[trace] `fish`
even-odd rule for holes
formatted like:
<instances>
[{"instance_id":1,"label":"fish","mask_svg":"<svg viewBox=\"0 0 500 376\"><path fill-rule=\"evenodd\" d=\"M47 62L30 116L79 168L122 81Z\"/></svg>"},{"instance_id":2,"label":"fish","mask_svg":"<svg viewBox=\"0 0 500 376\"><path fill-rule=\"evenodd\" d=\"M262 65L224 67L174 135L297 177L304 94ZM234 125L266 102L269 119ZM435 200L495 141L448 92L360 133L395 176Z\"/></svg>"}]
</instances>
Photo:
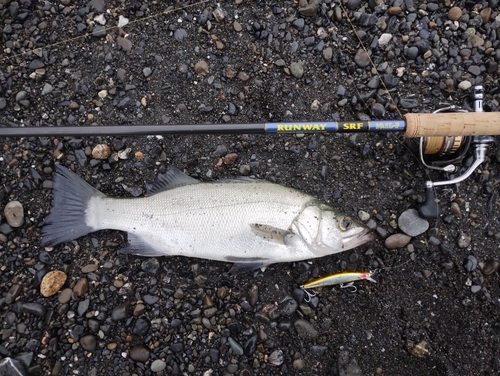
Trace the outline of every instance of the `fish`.
<instances>
[{"instance_id":1,"label":"fish","mask_svg":"<svg viewBox=\"0 0 500 376\"><path fill-rule=\"evenodd\" d=\"M184 256L233 263L230 273L258 269L275 263L308 260L349 250L374 240L374 235L366 226L346 215L338 212L311 196L294 189L263 180L246 177L209 182L202 182L185 174L173 166L169 166L166 173L158 175L155 182L148 189L147 196L132 198L116 198L108 196L93 187L76 174L60 164L56 164L53 189L53 206L42 227L42 246L53 246L74 240L94 231L112 229L127 232L127 245L118 252L125 254L149 257L172 256Z\"/></svg>"}]
</instances>

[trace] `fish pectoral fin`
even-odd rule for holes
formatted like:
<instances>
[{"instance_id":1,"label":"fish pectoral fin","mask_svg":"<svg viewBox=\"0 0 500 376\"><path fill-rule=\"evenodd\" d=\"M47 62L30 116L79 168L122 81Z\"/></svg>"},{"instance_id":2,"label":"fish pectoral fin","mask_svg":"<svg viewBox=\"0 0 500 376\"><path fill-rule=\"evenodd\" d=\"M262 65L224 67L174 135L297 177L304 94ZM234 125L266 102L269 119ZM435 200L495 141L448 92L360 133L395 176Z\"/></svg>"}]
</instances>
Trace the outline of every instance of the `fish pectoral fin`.
<instances>
[{"instance_id":1,"label":"fish pectoral fin","mask_svg":"<svg viewBox=\"0 0 500 376\"><path fill-rule=\"evenodd\" d=\"M287 230L280 229L273 226L261 224L250 224L251 229L254 234L270 242L279 244L283 245L287 245L288 243L287 241L290 237L296 235L291 232Z\"/></svg>"},{"instance_id":2,"label":"fish pectoral fin","mask_svg":"<svg viewBox=\"0 0 500 376\"><path fill-rule=\"evenodd\" d=\"M161 252L154 248L141 237L134 234L128 233L128 245L125 247L119 250L119 253L125 254L129 254L147 257L153 257L166 256L165 252Z\"/></svg>"}]
</instances>

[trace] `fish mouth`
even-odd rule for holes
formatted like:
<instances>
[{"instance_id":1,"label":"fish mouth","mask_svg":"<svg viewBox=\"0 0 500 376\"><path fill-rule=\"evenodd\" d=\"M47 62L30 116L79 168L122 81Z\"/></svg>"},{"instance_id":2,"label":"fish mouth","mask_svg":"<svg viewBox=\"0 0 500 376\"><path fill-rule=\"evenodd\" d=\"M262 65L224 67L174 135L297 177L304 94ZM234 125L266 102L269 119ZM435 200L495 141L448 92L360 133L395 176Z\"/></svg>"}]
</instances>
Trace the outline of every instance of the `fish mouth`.
<instances>
[{"instance_id":1,"label":"fish mouth","mask_svg":"<svg viewBox=\"0 0 500 376\"><path fill-rule=\"evenodd\" d=\"M376 235L373 233L371 229L367 228L360 232L352 236L345 238L342 240L342 244L343 250L348 250L359 246L369 242L375 239Z\"/></svg>"}]
</instances>

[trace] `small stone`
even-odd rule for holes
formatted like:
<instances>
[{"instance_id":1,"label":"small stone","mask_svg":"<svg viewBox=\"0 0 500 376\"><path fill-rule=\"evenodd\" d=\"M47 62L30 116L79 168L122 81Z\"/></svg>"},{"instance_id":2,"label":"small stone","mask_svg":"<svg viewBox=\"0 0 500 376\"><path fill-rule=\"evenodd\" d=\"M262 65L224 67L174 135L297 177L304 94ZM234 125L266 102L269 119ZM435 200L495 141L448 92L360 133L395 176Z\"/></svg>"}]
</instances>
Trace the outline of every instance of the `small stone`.
<instances>
[{"instance_id":1,"label":"small stone","mask_svg":"<svg viewBox=\"0 0 500 376\"><path fill-rule=\"evenodd\" d=\"M185 39L188 35L186 30L182 28L178 28L174 33L174 37L177 41L181 41Z\"/></svg>"},{"instance_id":2,"label":"small stone","mask_svg":"<svg viewBox=\"0 0 500 376\"><path fill-rule=\"evenodd\" d=\"M105 27L101 25L96 25L98 26L95 26L92 32L92 35L95 37L101 37L106 36L106 29Z\"/></svg>"},{"instance_id":3,"label":"small stone","mask_svg":"<svg viewBox=\"0 0 500 376\"><path fill-rule=\"evenodd\" d=\"M96 349L97 343L95 336L91 334L90 334L80 338L80 342L79 340L81 346L84 350L92 352L93 351Z\"/></svg>"},{"instance_id":4,"label":"small stone","mask_svg":"<svg viewBox=\"0 0 500 376\"><path fill-rule=\"evenodd\" d=\"M149 258L143 262L142 261L141 268L142 270L147 273L153 275L157 274L158 271L160 267L160 263L159 263L158 259L153 257L154 258Z\"/></svg>"},{"instance_id":5,"label":"small stone","mask_svg":"<svg viewBox=\"0 0 500 376\"><path fill-rule=\"evenodd\" d=\"M10 226L16 228L22 226L24 223L24 212L22 204L18 201L11 201L4 207L4 215L7 222Z\"/></svg>"},{"instance_id":6,"label":"small stone","mask_svg":"<svg viewBox=\"0 0 500 376\"><path fill-rule=\"evenodd\" d=\"M86 265L81 268L81 272L85 274L91 273L97 270L98 269L98 265L96 264L90 264Z\"/></svg>"},{"instance_id":7,"label":"small stone","mask_svg":"<svg viewBox=\"0 0 500 376\"><path fill-rule=\"evenodd\" d=\"M465 91L466 90L470 89L470 88L472 85L471 81L465 80L458 84L458 88Z\"/></svg>"},{"instance_id":8,"label":"small stone","mask_svg":"<svg viewBox=\"0 0 500 376\"><path fill-rule=\"evenodd\" d=\"M143 74L146 78L150 76L152 73L152 69L150 67L147 67L143 68Z\"/></svg>"},{"instance_id":9,"label":"small stone","mask_svg":"<svg viewBox=\"0 0 500 376\"><path fill-rule=\"evenodd\" d=\"M389 15L394 16L398 15L402 12L402 8L398 6L391 6L393 7L389 7L387 11Z\"/></svg>"},{"instance_id":10,"label":"small stone","mask_svg":"<svg viewBox=\"0 0 500 376\"><path fill-rule=\"evenodd\" d=\"M140 346L136 346L130 350L130 358L135 361L143 363L147 362L149 360L150 352L146 347Z\"/></svg>"},{"instance_id":11,"label":"small stone","mask_svg":"<svg viewBox=\"0 0 500 376\"><path fill-rule=\"evenodd\" d=\"M83 277L78 280L73 289L73 292L79 297L83 296L88 290L89 285L88 282L87 278Z\"/></svg>"},{"instance_id":12,"label":"small stone","mask_svg":"<svg viewBox=\"0 0 500 376\"><path fill-rule=\"evenodd\" d=\"M124 15L119 15L119 18L117 26L118 28L122 28L129 23L129 19L123 16Z\"/></svg>"},{"instance_id":13,"label":"small stone","mask_svg":"<svg viewBox=\"0 0 500 376\"><path fill-rule=\"evenodd\" d=\"M151 365L151 371L155 373L160 372L162 372L166 367L166 362L160 359L156 359Z\"/></svg>"},{"instance_id":14,"label":"small stone","mask_svg":"<svg viewBox=\"0 0 500 376\"><path fill-rule=\"evenodd\" d=\"M0 110L2 110L6 108L7 106L7 102L5 98L1 97L0 98Z\"/></svg>"},{"instance_id":15,"label":"small stone","mask_svg":"<svg viewBox=\"0 0 500 376\"><path fill-rule=\"evenodd\" d=\"M292 364L293 368L299 370L303 370L305 367L305 363L304 359L300 358L301 359L295 359Z\"/></svg>"},{"instance_id":16,"label":"small stone","mask_svg":"<svg viewBox=\"0 0 500 376\"><path fill-rule=\"evenodd\" d=\"M472 255L470 255L464 260L463 265L464 269L468 272L474 271L476 268L478 263L476 258Z\"/></svg>"},{"instance_id":17,"label":"small stone","mask_svg":"<svg viewBox=\"0 0 500 376\"><path fill-rule=\"evenodd\" d=\"M199 75L204 75L208 74L209 70L209 68L207 62L203 60L201 60L197 62L194 67L195 72Z\"/></svg>"},{"instance_id":18,"label":"small stone","mask_svg":"<svg viewBox=\"0 0 500 376\"><path fill-rule=\"evenodd\" d=\"M467 248L470 244L472 239L471 238L471 237L466 234L462 232L461 232L457 239L457 244L459 248Z\"/></svg>"},{"instance_id":19,"label":"small stone","mask_svg":"<svg viewBox=\"0 0 500 376\"><path fill-rule=\"evenodd\" d=\"M299 79L302 78L302 77L304 73L304 69L302 63L298 62L292 62L290 65L289 70L290 68L290 72L294 77Z\"/></svg>"},{"instance_id":20,"label":"small stone","mask_svg":"<svg viewBox=\"0 0 500 376\"><path fill-rule=\"evenodd\" d=\"M58 297L58 299L59 303L64 304L68 303L71 299L71 298L73 291L71 288L66 288L62 290Z\"/></svg>"},{"instance_id":21,"label":"small stone","mask_svg":"<svg viewBox=\"0 0 500 376\"><path fill-rule=\"evenodd\" d=\"M40 287L41 294L45 297L49 297L57 293L66 281L67 277L65 273L61 271L52 271L48 273L43 277Z\"/></svg>"},{"instance_id":22,"label":"small stone","mask_svg":"<svg viewBox=\"0 0 500 376\"><path fill-rule=\"evenodd\" d=\"M53 90L53 86L48 83L45 83L43 88L41 92L41 95L46 95L52 92Z\"/></svg>"},{"instance_id":23,"label":"small stone","mask_svg":"<svg viewBox=\"0 0 500 376\"><path fill-rule=\"evenodd\" d=\"M303 319L299 319L294 322L294 326L299 336L300 337L304 339L313 339L317 338L319 334L317 330L307 321Z\"/></svg>"},{"instance_id":24,"label":"small stone","mask_svg":"<svg viewBox=\"0 0 500 376\"><path fill-rule=\"evenodd\" d=\"M354 58L355 63L360 67L365 67L371 64L370 61L369 55L363 49L359 49L356 54Z\"/></svg>"},{"instance_id":25,"label":"small stone","mask_svg":"<svg viewBox=\"0 0 500 376\"><path fill-rule=\"evenodd\" d=\"M92 156L94 159L103 160L108 158L111 154L111 150L108 145L102 144L97 144L92 151Z\"/></svg>"},{"instance_id":26,"label":"small stone","mask_svg":"<svg viewBox=\"0 0 500 376\"><path fill-rule=\"evenodd\" d=\"M22 312L39 317L44 317L46 313L46 309L42 304L36 303L24 303L21 308Z\"/></svg>"},{"instance_id":27,"label":"small stone","mask_svg":"<svg viewBox=\"0 0 500 376\"><path fill-rule=\"evenodd\" d=\"M230 337L228 337L228 342L232 350L235 355L243 355L244 352L243 349L239 343L232 338Z\"/></svg>"},{"instance_id":28,"label":"small stone","mask_svg":"<svg viewBox=\"0 0 500 376\"><path fill-rule=\"evenodd\" d=\"M448 18L452 21L458 21L462 15L462 10L460 7L456 6L454 7L452 7L448 12Z\"/></svg>"},{"instance_id":29,"label":"small stone","mask_svg":"<svg viewBox=\"0 0 500 376\"><path fill-rule=\"evenodd\" d=\"M312 0L311 2L301 7L299 7L299 12L302 16L307 17L313 17L317 14L320 5L318 0Z\"/></svg>"},{"instance_id":30,"label":"small stone","mask_svg":"<svg viewBox=\"0 0 500 376\"><path fill-rule=\"evenodd\" d=\"M412 237L405 234L399 233L398 234L394 234L385 239L385 247L388 249L392 249L401 248L405 246L410 242L411 238Z\"/></svg>"},{"instance_id":31,"label":"small stone","mask_svg":"<svg viewBox=\"0 0 500 376\"><path fill-rule=\"evenodd\" d=\"M483 271L485 275L490 275L498 271L500 264L497 260L496 260L491 259L486 261Z\"/></svg>"},{"instance_id":32,"label":"small stone","mask_svg":"<svg viewBox=\"0 0 500 376\"><path fill-rule=\"evenodd\" d=\"M133 46L132 42L128 39L118 36L116 40L118 45L125 51L131 51Z\"/></svg>"},{"instance_id":33,"label":"small stone","mask_svg":"<svg viewBox=\"0 0 500 376\"><path fill-rule=\"evenodd\" d=\"M230 153L228 154L221 159L223 159L223 163L227 165L231 165L234 164L238 156L238 154L236 153Z\"/></svg>"},{"instance_id":34,"label":"small stone","mask_svg":"<svg viewBox=\"0 0 500 376\"><path fill-rule=\"evenodd\" d=\"M408 209L399 216L398 221L398 225L401 230L406 234L412 237L418 236L428 230L429 226L429 222L419 216L418 211L414 209Z\"/></svg>"},{"instance_id":35,"label":"small stone","mask_svg":"<svg viewBox=\"0 0 500 376\"><path fill-rule=\"evenodd\" d=\"M278 349L278 350L273 351L268 358L268 361L271 365L278 366L282 365L284 360L284 356L283 351Z\"/></svg>"},{"instance_id":36,"label":"small stone","mask_svg":"<svg viewBox=\"0 0 500 376\"><path fill-rule=\"evenodd\" d=\"M427 348L427 342L424 340L413 346L410 343L408 346L409 350L412 355L419 358L422 358L429 354L429 350Z\"/></svg>"},{"instance_id":37,"label":"small stone","mask_svg":"<svg viewBox=\"0 0 500 376\"><path fill-rule=\"evenodd\" d=\"M234 20L233 26L234 30L238 32L242 31L242 26L239 22L235 21Z\"/></svg>"},{"instance_id":38,"label":"small stone","mask_svg":"<svg viewBox=\"0 0 500 376\"><path fill-rule=\"evenodd\" d=\"M113 321L120 321L126 319L129 315L128 310L129 312L130 302L126 302L116 307L112 310L111 317Z\"/></svg>"}]
</instances>

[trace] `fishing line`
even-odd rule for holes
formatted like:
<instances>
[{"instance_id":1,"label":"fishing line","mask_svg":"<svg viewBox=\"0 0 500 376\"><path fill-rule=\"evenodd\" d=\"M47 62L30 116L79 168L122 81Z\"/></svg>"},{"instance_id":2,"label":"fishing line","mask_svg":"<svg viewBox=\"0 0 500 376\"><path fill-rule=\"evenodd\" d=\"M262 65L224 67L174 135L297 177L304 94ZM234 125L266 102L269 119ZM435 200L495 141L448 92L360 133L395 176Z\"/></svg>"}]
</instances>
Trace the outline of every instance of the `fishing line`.
<instances>
[{"instance_id":1,"label":"fishing line","mask_svg":"<svg viewBox=\"0 0 500 376\"><path fill-rule=\"evenodd\" d=\"M375 64L372 59L355 26L351 20L349 15L347 12L341 1L338 4L348 22L362 49L366 55L374 71L378 78L380 83L384 89L388 96L390 101L394 106L399 116L399 118L403 118L403 115L385 83L377 69ZM418 158L404 142L399 139L396 135L389 133L390 137L393 137L399 145L401 145L408 151L412 158L416 160L419 165L421 166L424 173L430 182L432 179L422 163ZM354 87L360 99L363 103L366 108L371 112L370 107L363 98L355 84ZM347 68L347 73L350 77L353 82L355 82L354 78ZM435 197L437 197L437 189L433 186L432 188L434 192ZM439 217L436 218L436 227L440 226L439 225ZM341 55L342 53L341 49L340 51Z\"/></svg>"},{"instance_id":2,"label":"fishing line","mask_svg":"<svg viewBox=\"0 0 500 376\"><path fill-rule=\"evenodd\" d=\"M36 51L44 49L48 49L57 46L92 36L94 32L92 32L70 38L57 42L42 47L38 47L9 56L5 57L0 57L0 63L1 63L9 59L17 58ZM157 13L147 16L131 21L130 21L125 25L131 25L147 20L163 15L164 15L196 6L201 4L206 3L211 0L202 0L195 3ZM107 32L112 30L119 29L118 25L105 27L103 30Z\"/></svg>"}]
</instances>

